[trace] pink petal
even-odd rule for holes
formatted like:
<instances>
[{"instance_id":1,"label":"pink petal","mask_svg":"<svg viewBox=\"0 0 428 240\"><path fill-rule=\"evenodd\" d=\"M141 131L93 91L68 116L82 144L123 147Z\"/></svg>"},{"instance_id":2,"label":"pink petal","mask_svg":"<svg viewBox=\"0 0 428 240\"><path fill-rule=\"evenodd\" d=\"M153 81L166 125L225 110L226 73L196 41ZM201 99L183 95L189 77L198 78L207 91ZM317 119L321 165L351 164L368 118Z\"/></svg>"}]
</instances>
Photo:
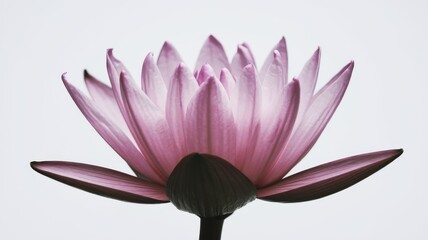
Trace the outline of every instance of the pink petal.
<instances>
[{"instance_id":1,"label":"pink petal","mask_svg":"<svg viewBox=\"0 0 428 240\"><path fill-rule=\"evenodd\" d=\"M200 85L206 81L210 78L215 76L215 72L213 68L208 64L203 64L201 68L197 73L196 79L199 85Z\"/></svg>"},{"instance_id":2,"label":"pink petal","mask_svg":"<svg viewBox=\"0 0 428 240\"><path fill-rule=\"evenodd\" d=\"M139 176L146 178L159 183L166 183L165 179L162 180L158 174L149 166L143 156L122 130L117 126L95 106L93 102L67 81L63 74L62 78L65 86L78 107L90 123L109 145L118 153Z\"/></svg>"},{"instance_id":3,"label":"pink petal","mask_svg":"<svg viewBox=\"0 0 428 240\"><path fill-rule=\"evenodd\" d=\"M113 49L108 49L107 52L107 69L110 80L114 95L118 104L120 110L124 119L128 126L130 125L130 121L123 102L123 99L120 87L120 75L123 71L124 72L130 77L131 76L125 66L117 59L113 56ZM136 135L136 134L131 127L130 131L132 135Z\"/></svg>"},{"instance_id":4,"label":"pink petal","mask_svg":"<svg viewBox=\"0 0 428 240\"><path fill-rule=\"evenodd\" d=\"M153 54L149 53L145 59L143 64L141 78L141 83L142 89L151 100L155 104L163 111L165 110L165 106L167 91L164 81L160 72L153 58Z\"/></svg>"},{"instance_id":5,"label":"pink petal","mask_svg":"<svg viewBox=\"0 0 428 240\"><path fill-rule=\"evenodd\" d=\"M281 57L281 62L283 78L287 83L288 73L288 55L287 50L286 41L284 37L283 36L276 46L272 49L264 63L260 71L260 75L259 75L262 82L269 68L269 67L273 61L274 55L274 50L278 51Z\"/></svg>"},{"instance_id":6,"label":"pink petal","mask_svg":"<svg viewBox=\"0 0 428 240\"><path fill-rule=\"evenodd\" d=\"M277 101L277 99L286 85L288 81L284 77L284 69L282 63L282 56L276 49L273 53L272 61L265 72L263 76L260 73L259 78L262 82L263 96L263 100L264 104L263 109L275 108L275 106L270 103Z\"/></svg>"},{"instance_id":7,"label":"pink petal","mask_svg":"<svg viewBox=\"0 0 428 240\"><path fill-rule=\"evenodd\" d=\"M305 111L307 108L312 98L318 76L319 71L321 52L319 47L312 56L306 63L303 68L298 77L300 85L301 93L300 103L298 116L296 122L299 123L303 116Z\"/></svg>"},{"instance_id":8,"label":"pink petal","mask_svg":"<svg viewBox=\"0 0 428 240\"><path fill-rule=\"evenodd\" d=\"M176 143L178 144L182 151L184 154L186 149L185 119L187 107L190 100L195 94L199 86L198 85L195 78L193 77L192 73L184 64L180 64L175 73L172 79L168 93L167 99L166 112L166 118L168 122L170 127Z\"/></svg>"},{"instance_id":9,"label":"pink petal","mask_svg":"<svg viewBox=\"0 0 428 240\"><path fill-rule=\"evenodd\" d=\"M248 48L248 51L251 57L252 61L253 63L254 61L254 66L257 68L255 61L255 59L252 51L249 45L247 45L249 44L245 42L241 44L243 45L242 46L246 48L247 50Z\"/></svg>"},{"instance_id":10,"label":"pink petal","mask_svg":"<svg viewBox=\"0 0 428 240\"><path fill-rule=\"evenodd\" d=\"M238 78L242 75L243 68L249 64L252 64L255 68L255 62L252 54L247 44L240 44L239 46L238 44L237 52L233 58L231 63L231 67L233 74L236 78Z\"/></svg>"},{"instance_id":11,"label":"pink petal","mask_svg":"<svg viewBox=\"0 0 428 240\"><path fill-rule=\"evenodd\" d=\"M274 165L284 148L290 136L296 117L299 104L299 86L298 81L294 80L284 88L280 97L276 102L270 103L276 107L276 109L271 109L271 113L264 113L260 121L260 136L258 136L258 141L255 145L255 149L252 157L248 159L244 166L243 171L253 182L256 186L260 186L263 182L261 181L266 171Z\"/></svg>"},{"instance_id":12,"label":"pink petal","mask_svg":"<svg viewBox=\"0 0 428 240\"><path fill-rule=\"evenodd\" d=\"M117 59L113 56L113 49L108 49L107 52L106 62L107 64L107 69L111 84L113 91L118 103L120 109L125 118L126 118L120 89L120 76L121 72L125 72L130 76L129 72L123 64Z\"/></svg>"},{"instance_id":13,"label":"pink petal","mask_svg":"<svg viewBox=\"0 0 428 240\"><path fill-rule=\"evenodd\" d=\"M345 92L352 74L354 63L352 62L344 67L314 96L300 123L294 131L285 149L276 165L270 170L272 171L266 173L263 182L267 184L277 181L283 177L288 172L303 158L316 142L332 116L340 102Z\"/></svg>"},{"instance_id":14,"label":"pink petal","mask_svg":"<svg viewBox=\"0 0 428 240\"><path fill-rule=\"evenodd\" d=\"M179 160L184 156L179 156L179 152L167 122L163 114L159 109L135 84L131 79L130 81L124 72L121 75L121 90L124 102L124 105L128 114L129 122L130 126L135 134L134 137L140 149L150 165L160 175L166 180Z\"/></svg>"},{"instance_id":15,"label":"pink petal","mask_svg":"<svg viewBox=\"0 0 428 240\"><path fill-rule=\"evenodd\" d=\"M161 50L157 61L157 65L162 75L162 77L165 82L166 87L168 88L169 84L174 73L179 64L183 61L180 55L177 51L173 45L168 42L165 42Z\"/></svg>"},{"instance_id":16,"label":"pink petal","mask_svg":"<svg viewBox=\"0 0 428 240\"><path fill-rule=\"evenodd\" d=\"M84 78L86 86L91 97L96 104L103 113L107 115L107 117L113 121L123 132L127 134L127 136L131 136L131 135L124 119L121 113L114 95L112 88L103 83L95 78L91 75L85 70L84 73Z\"/></svg>"},{"instance_id":17,"label":"pink petal","mask_svg":"<svg viewBox=\"0 0 428 240\"><path fill-rule=\"evenodd\" d=\"M299 202L312 200L324 197L347 188L364 179L387 165L402 154L402 149L390 150L363 154L342 159L327 163L298 173L288 177L268 187L259 190L257 194L258 198L269 201L282 202Z\"/></svg>"},{"instance_id":18,"label":"pink petal","mask_svg":"<svg viewBox=\"0 0 428 240\"><path fill-rule=\"evenodd\" d=\"M257 78L257 73L255 68L251 63L244 68L242 73L231 96L231 102L237 129L236 142L237 154L235 166L239 169L242 169L244 162L248 160L253 153L259 132L259 122L261 106L261 88L260 83Z\"/></svg>"},{"instance_id":19,"label":"pink petal","mask_svg":"<svg viewBox=\"0 0 428 240\"><path fill-rule=\"evenodd\" d=\"M220 81L223 86L225 89L228 95L231 96L232 93L235 86L235 81L232 74L231 75L230 71L225 68L223 68L220 74Z\"/></svg>"},{"instance_id":20,"label":"pink petal","mask_svg":"<svg viewBox=\"0 0 428 240\"><path fill-rule=\"evenodd\" d=\"M206 153L220 157L232 163L233 164L235 157L235 136L236 132L235 125L229 99L225 90L218 80L213 77L202 84L195 95L191 100L187 109L186 118L187 140L188 152Z\"/></svg>"},{"instance_id":21,"label":"pink petal","mask_svg":"<svg viewBox=\"0 0 428 240\"><path fill-rule=\"evenodd\" d=\"M54 161L49 161L45 162L32 162L31 167L38 172L46 176L66 184L92 193L111 198L124 201L138 203L159 203L168 202L169 200L165 193L165 190L163 186L145 181L139 178L113 170L91 165L79 163Z\"/></svg>"},{"instance_id":22,"label":"pink petal","mask_svg":"<svg viewBox=\"0 0 428 240\"><path fill-rule=\"evenodd\" d=\"M201 50L197 60L195 70L199 70L204 64L209 64L214 70L216 74L216 77L219 77L222 68L226 68L230 70L230 65L227 57L223 47L219 41L212 35L208 37Z\"/></svg>"}]
</instances>

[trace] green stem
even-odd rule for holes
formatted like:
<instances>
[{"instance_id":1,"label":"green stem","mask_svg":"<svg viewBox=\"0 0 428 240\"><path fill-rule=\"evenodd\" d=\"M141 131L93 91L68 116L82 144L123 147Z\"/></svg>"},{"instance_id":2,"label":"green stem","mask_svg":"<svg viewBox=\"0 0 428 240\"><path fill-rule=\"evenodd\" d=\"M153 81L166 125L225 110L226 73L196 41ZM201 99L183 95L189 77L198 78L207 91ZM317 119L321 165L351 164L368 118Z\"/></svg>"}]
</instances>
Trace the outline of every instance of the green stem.
<instances>
[{"instance_id":1,"label":"green stem","mask_svg":"<svg viewBox=\"0 0 428 240\"><path fill-rule=\"evenodd\" d=\"M224 220L231 214L229 214L221 216L208 218L200 217L200 231L199 240L220 240L221 238L222 229Z\"/></svg>"}]
</instances>

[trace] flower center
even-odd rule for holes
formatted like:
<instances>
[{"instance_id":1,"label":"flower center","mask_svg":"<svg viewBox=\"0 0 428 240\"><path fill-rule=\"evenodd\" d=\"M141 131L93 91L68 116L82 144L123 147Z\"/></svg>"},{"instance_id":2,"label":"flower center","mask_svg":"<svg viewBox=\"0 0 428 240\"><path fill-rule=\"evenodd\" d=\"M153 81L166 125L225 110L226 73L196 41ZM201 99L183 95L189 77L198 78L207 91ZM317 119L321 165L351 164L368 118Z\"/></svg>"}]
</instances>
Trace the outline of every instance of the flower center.
<instances>
[{"instance_id":1,"label":"flower center","mask_svg":"<svg viewBox=\"0 0 428 240\"><path fill-rule=\"evenodd\" d=\"M216 156L206 154L192 153L181 160L174 169L167 182L166 189L166 193L170 200L178 209L192 213L204 218L211 217L221 216L232 213L239 208L254 200L256 196L256 188L248 178L226 160Z\"/></svg>"}]
</instances>

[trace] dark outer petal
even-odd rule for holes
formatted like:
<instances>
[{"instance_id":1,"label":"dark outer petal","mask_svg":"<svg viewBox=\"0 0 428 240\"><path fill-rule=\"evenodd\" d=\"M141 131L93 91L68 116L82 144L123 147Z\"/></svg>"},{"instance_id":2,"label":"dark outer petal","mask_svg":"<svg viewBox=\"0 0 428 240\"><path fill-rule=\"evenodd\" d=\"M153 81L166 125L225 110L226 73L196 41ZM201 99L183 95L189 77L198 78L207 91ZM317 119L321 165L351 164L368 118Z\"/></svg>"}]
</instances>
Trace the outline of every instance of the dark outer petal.
<instances>
[{"instance_id":1,"label":"dark outer petal","mask_svg":"<svg viewBox=\"0 0 428 240\"><path fill-rule=\"evenodd\" d=\"M299 202L312 200L324 197L345 189L353 185L369 176L387 165L402 154L402 149L389 150L358 155L338 160L315 167L295 174L284 179L277 183L265 188L259 190L257 194L258 198L269 201L280 202Z\"/></svg>"},{"instance_id":2,"label":"dark outer petal","mask_svg":"<svg viewBox=\"0 0 428 240\"><path fill-rule=\"evenodd\" d=\"M70 162L54 161L48 161L44 162L31 162L31 167L36 171L43 175L68 185L99 195L123 201L138 203L164 203L169 201L165 193L164 187L158 184L150 183L136 177L110 169L86 164Z\"/></svg>"}]
</instances>

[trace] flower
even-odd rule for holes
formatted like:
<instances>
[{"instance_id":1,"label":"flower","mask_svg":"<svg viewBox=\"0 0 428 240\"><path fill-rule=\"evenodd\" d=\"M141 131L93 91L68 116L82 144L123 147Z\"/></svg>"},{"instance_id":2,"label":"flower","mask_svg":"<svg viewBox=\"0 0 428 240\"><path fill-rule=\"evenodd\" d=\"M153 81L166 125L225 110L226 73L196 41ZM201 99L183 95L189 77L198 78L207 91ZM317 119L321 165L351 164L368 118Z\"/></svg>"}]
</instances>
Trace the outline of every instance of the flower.
<instances>
[{"instance_id":1,"label":"flower","mask_svg":"<svg viewBox=\"0 0 428 240\"><path fill-rule=\"evenodd\" d=\"M258 69L249 46L245 43L239 46L230 64L221 43L211 35L203 46L198 58L194 74L186 67L176 49L168 41L164 44L156 63L151 52L144 60L141 77L141 88L137 85L121 62L114 57L111 48L107 52L107 68L111 86L106 85L85 71L84 78L90 97L85 95L62 76L63 82L74 101L91 124L106 141L127 163L134 172L134 176L106 168L79 163L54 161L32 162L31 166L40 173L64 183L93 193L125 201L140 203L163 203L171 201L180 209L194 213L204 218L226 216L255 198L278 202L300 202L324 197L344 189L360 181L390 163L402 153L401 149L373 152L345 158L328 163L288 176L291 169L302 160L318 139L341 101L350 80L354 65L352 61L346 65L320 90L314 93L320 64L320 51L319 47L307 62L298 76L289 81L287 49L284 37L271 51L262 67Z\"/></svg>"}]
</instances>

